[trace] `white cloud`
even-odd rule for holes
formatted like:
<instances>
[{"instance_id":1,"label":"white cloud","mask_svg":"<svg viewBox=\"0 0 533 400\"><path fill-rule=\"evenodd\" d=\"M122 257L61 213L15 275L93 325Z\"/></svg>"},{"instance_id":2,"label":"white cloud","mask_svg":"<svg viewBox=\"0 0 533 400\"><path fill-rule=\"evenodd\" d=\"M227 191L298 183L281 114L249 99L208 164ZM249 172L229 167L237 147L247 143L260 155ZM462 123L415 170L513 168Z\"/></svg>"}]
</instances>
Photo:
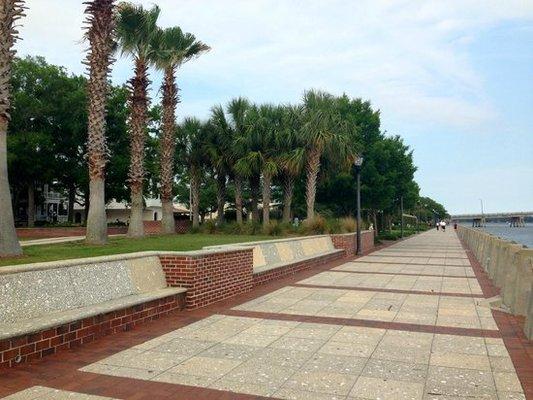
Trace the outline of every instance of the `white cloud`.
<instances>
[{"instance_id":1,"label":"white cloud","mask_svg":"<svg viewBox=\"0 0 533 400\"><path fill-rule=\"evenodd\" d=\"M386 121L391 115L395 120L412 120L462 129L482 131L484 127L493 125L499 114L484 90L484 78L472 67L468 47L480 31L492 25L509 19L533 17L533 3L522 1L358 1L314 1L256 0L252 1L196 0L143 0L144 5L159 4L162 10L161 24L166 25L179 25L213 47L212 51L184 68L179 77L191 91L202 86L204 97L185 91L182 112L206 115L212 103L228 101L232 96L245 95L256 101L297 101L305 88L316 87L371 99L374 105L381 108ZM25 40L18 45L21 54L42 54L51 62L64 65L74 72L81 73L83 4L81 0L28 0L28 17L23 22L22 34ZM128 60L118 60L113 75L116 82L124 82L131 72ZM160 82L156 74L154 84Z\"/></svg>"}]
</instances>

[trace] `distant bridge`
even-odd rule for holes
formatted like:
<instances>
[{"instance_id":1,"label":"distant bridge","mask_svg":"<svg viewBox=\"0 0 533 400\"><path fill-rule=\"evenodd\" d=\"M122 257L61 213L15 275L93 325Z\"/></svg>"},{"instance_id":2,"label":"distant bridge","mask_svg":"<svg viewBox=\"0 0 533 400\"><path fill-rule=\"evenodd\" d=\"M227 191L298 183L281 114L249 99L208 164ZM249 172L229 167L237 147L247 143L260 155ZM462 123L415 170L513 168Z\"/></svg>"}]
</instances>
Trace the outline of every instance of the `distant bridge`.
<instances>
[{"instance_id":1,"label":"distant bridge","mask_svg":"<svg viewBox=\"0 0 533 400\"><path fill-rule=\"evenodd\" d=\"M533 216L533 211L521 211L517 212L504 212L496 213L460 214L451 216L451 220L456 221L472 221L473 226L484 226L487 219L496 220L505 220L510 221L512 226L524 226L525 222L525 218Z\"/></svg>"}]
</instances>

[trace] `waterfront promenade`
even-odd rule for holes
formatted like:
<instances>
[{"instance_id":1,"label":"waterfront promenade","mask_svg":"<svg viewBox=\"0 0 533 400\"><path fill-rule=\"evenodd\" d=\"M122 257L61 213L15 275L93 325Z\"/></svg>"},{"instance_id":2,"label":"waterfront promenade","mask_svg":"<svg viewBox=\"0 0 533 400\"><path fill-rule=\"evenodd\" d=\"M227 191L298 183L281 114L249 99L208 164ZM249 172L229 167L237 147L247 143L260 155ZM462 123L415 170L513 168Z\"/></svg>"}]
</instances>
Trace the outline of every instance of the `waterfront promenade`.
<instances>
[{"instance_id":1,"label":"waterfront promenade","mask_svg":"<svg viewBox=\"0 0 533 400\"><path fill-rule=\"evenodd\" d=\"M513 317L489 309L486 299L494 294L494 289L480 267L462 245L452 229L444 233L434 230L418 235L354 260L344 260L259 287L249 293L194 311L181 311L135 330L104 338L83 348L54 355L36 363L0 372L0 395L13 399L111 398L116 399L245 399L269 397L288 399L440 399L524 399L532 395L532 346L524 339Z\"/></svg>"}]
</instances>

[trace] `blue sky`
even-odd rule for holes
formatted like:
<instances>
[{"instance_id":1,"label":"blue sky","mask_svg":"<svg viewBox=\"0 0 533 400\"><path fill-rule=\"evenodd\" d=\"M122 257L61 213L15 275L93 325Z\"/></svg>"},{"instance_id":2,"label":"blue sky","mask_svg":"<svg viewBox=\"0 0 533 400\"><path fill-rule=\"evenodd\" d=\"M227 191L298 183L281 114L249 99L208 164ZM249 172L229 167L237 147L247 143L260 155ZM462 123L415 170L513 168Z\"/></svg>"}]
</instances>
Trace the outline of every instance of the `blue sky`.
<instances>
[{"instance_id":1,"label":"blue sky","mask_svg":"<svg viewBox=\"0 0 533 400\"><path fill-rule=\"evenodd\" d=\"M416 176L423 194L441 201L451 213L479 211L479 198L484 200L485 212L533 210L533 1L520 0L492 1L396 1L240 0L144 0L138 2L148 6L157 3L161 8L161 26L179 25L211 46L213 51L184 66L179 73L182 101L178 110L179 116L207 116L212 105L226 102L236 96L243 95L256 102L298 102L305 89L317 88L370 100L381 112L383 129L392 134L400 134L412 148L418 169ZM44 55L49 62L61 65L76 73L83 73L82 59L84 48L82 37L83 6L81 0L27 0L28 10L21 31L24 40L17 45L20 54ZM131 61L120 57L114 68L112 78L115 83L124 83L131 74ZM151 77L156 93L161 79L155 71Z\"/></svg>"}]
</instances>

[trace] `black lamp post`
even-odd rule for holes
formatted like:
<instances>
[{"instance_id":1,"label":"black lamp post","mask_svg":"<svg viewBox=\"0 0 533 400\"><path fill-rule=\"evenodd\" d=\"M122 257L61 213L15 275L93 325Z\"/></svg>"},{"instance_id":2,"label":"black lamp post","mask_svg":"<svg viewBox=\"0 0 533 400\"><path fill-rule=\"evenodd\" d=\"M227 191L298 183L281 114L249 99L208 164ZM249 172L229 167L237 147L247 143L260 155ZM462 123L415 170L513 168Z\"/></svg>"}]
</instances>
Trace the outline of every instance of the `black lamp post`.
<instances>
[{"instance_id":1,"label":"black lamp post","mask_svg":"<svg viewBox=\"0 0 533 400\"><path fill-rule=\"evenodd\" d=\"M356 215L357 223L357 244L356 255L362 255L361 236L361 209L360 186L360 178L361 168L363 161L363 157L357 157L354 162L356 172L357 188L356 194L357 200L356 199L357 207Z\"/></svg>"}]
</instances>

